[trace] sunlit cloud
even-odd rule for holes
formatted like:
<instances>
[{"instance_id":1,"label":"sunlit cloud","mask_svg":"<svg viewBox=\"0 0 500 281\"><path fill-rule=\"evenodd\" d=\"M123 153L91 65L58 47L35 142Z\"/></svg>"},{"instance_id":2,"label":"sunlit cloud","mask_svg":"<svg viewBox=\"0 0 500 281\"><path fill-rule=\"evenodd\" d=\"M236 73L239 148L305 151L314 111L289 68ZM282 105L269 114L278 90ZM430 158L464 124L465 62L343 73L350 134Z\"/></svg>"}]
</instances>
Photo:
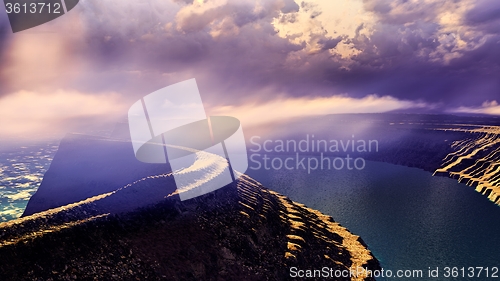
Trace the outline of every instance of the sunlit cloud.
<instances>
[{"instance_id":1,"label":"sunlit cloud","mask_svg":"<svg viewBox=\"0 0 500 281\"><path fill-rule=\"evenodd\" d=\"M385 96L369 95L363 98L354 98L343 95L336 95L331 97L303 98L275 99L264 103L256 104L249 103L244 105L216 107L209 110L210 115L226 115L238 117L245 125L256 125L291 118L301 117L317 115L352 113L379 113L414 108L430 108L431 105L418 101L399 100L390 96Z\"/></svg>"},{"instance_id":2,"label":"sunlit cloud","mask_svg":"<svg viewBox=\"0 0 500 281\"><path fill-rule=\"evenodd\" d=\"M450 110L450 112L457 113L481 114L494 115L500 115L500 104L495 100L491 101L487 101L482 104L482 106L478 107L464 107L464 106L456 108L457 109Z\"/></svg>"},{"instance_id":3,"label":"sunlit cloud","mask_svg":"<svg viewBox=\"0 0 500 281\"><path fill-rule=\"evenodd\" d=\"M83 28L79 22L78 14L72 13L68 17L64 17L64 25L59 24L62 18L34 28L9 36L5 44L5 50L3 54L4 59L0 71L0 78L3 82L0 86L4 91L0 92L0 95L21 90L46 91L55 90L64 86L70 83L83 72L87 70L85 67L86 61L73 52L74 47L81 44L81 40L83 33Z\"/></svg>"}]
</instances>

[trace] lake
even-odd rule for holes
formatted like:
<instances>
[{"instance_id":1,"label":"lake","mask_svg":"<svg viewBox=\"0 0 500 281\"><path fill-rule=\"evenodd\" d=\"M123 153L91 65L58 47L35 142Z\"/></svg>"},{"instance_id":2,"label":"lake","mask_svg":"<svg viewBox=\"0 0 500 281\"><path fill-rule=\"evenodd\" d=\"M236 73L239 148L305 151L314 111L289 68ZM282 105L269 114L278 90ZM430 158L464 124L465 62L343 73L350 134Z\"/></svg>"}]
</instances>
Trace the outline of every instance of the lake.
<instances>
[{"instance_id":1,"label":"lake","mask_svg":"<svg viewBox=\"0 0 500 281\"><path fill-rule=\"evenodd\" d=\"M246 173L267 187L285 195L296 201L329 215L356 235L360 235L380 262L383 268L393 270L420 269L424 271L423 280L427 280L428 269L439 267L439 277L431 280L467 280L468 278L444 278L444 267L465 267L465 275L468 267L500 267L500 208L470 187L459 183L453 179L442 177L433 177L431 173L419 169L378 162L366 161L366 167L362 170L313 170L309 175L307 170L266 170L262 168L258 170L248 169ZM403 280L406 278L377 278L377 280ZM482 272L481 277L474 280L488 280Z\"/></svg>"}]
</instances>

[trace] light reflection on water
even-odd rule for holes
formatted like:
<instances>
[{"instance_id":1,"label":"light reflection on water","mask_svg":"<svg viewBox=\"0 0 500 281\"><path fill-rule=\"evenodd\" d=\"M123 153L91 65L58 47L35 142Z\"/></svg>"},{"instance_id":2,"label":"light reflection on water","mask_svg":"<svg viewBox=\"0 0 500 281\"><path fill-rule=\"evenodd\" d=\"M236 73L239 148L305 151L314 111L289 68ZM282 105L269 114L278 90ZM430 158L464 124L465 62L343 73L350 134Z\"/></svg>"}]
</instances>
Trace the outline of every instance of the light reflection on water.
<instances>
[{"instance_id":1,"label":"light reflection on water","mask_svg":"<svg viewBox=\"0 0 500 281\"><path fill-rule=\"evenodd\" d=\"M19 217L23 212L30 198L37 190L43 178L43 176L49 167L55 153L58 147L57 143L46 143L44 144L28 145L11 149L7 151L0 151L0 222L11 220Z\"/></svg>"}]
</instances>

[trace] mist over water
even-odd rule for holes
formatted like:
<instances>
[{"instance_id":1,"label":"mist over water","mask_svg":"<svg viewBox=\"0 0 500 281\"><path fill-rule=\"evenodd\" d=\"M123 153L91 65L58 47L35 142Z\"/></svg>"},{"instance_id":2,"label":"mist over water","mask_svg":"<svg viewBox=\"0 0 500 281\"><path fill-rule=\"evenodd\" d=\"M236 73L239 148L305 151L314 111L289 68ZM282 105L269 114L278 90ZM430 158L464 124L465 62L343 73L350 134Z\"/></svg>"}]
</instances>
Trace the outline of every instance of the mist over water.
<instances>
[{"instance_id":1,"label":"mist over water","mask_svg":"<svg viewBox=\"0 0 500 281\"><path fill-rule=\"evenodd\" d=\"M454 179L442 177L433 177L431 173L419 169L378 162L368 161L364 170L316 170L308 174L306 170L248 170L247 174L271 189L288 196L293 200L330 215L338 222L363 239L385 269L395 270L404 269L422 269L426 275L429 268L443 267L499 266L500 257L498 235L500 231L500 208L472 188L458 182ZM467 278L441 278L431 280L466 280ZM396 280L392 279L377 278L377 280ZM401 280L405 278L395 278Z\"/></svg>"}]
</instances>

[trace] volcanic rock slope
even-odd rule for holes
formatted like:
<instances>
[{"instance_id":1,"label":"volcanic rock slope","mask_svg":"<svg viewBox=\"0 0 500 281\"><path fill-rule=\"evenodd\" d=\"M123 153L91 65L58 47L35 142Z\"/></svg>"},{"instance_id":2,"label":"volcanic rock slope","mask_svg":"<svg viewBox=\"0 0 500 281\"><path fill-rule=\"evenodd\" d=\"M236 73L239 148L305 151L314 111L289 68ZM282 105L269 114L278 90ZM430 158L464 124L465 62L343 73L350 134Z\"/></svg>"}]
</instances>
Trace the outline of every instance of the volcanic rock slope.
<instances>
[{"instance_id":1,"label":"volcanic rock slope","mask_svg":"<svg viewBox=\"0 0 500 281\"><path fill-rule=\"evenodd\" d=\"M0 280L288 280L290 275L289 268L295 266L302 269L318 269L325 266L335 269L346 270L360 266L373 270L379 269L379 264L358 236L352 234L328 216L306 207L264 187L254 180L245 175L235 182L216 191L187 201L180 201L178 195L172 193L156 204L130 212L111 214L103 212L105 206L128 189L143 189L153 186L170 177L169 173L137 181L121 189L89 198L83 201L41 212L12 221L0 224ZM349 278L336 278L333 280L375 280L364 276Z\"/></svg>"}]
</instances>

